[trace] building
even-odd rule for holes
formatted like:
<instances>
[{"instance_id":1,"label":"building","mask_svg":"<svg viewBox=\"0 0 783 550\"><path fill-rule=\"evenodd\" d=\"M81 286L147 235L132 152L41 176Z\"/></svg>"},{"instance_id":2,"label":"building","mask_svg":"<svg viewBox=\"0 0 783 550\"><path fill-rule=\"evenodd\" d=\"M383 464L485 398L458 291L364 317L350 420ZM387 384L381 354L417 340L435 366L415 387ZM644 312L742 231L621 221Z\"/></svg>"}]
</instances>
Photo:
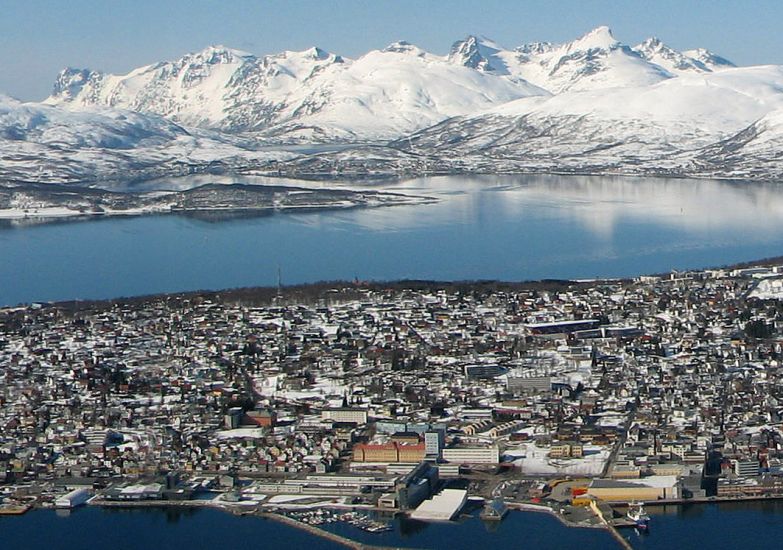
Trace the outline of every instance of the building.
<instances>
[{"instance_id":1,"label":"building","mask_svg":"<svg viewBox=\"0 0 783 550\"><path fill-rule=\"evenodd\" d=\"M55 501L55 508L73 508L84 504L90 499L90 494L88 490L84 488L77 488L62 496L57 498Z\"/></svg>"},{"instance_id":2,"label":"building","mask_svg":"<svg viewBox=\"0 0 783 550\"><path fill-rule=\"evenodd\" d=\"M494 378L506 373L507 369L499 365L488 364L490 365L469 365L465 366L465 375L470 378L487 379Z\"/></svg>"},{"instance_id":3,"label":"building","mask_svg":"<svg viewBox=\"0 0 783 550\"><path fill-rule=\"evenodd\" d=\"M427 462L422 462L399 481L395 487L395 499L400 509L405 510L415 508L424 500L431 497L437 489L439 485L439 473L438 468Z\"/></svg>"},{"instance_id":4,"label":"building","mask_svg":"<svg viewBox=\"0 0 783 550\"><path fill-rule=\"evenodd\" d=\"M583 458L583 445L580 443L567 441L569 442L556 442L551 445L549 456L552 458Z\"/></svg>"},{"instance_id":5,"label":"building","mask_svg":"<svg viewBox=\"0 0 783 550\"><path fill-rule=\"evenodd\" d=\"M420 437L418 433L412 432L402 431L393 433L390 437L390 441L402 444L416 444L420 442Z\"/></svg>"},{"instance_id":6,"label":"building","mask_svg":"<svg viewBox=\"0 0 783 550\"><path fill-rule=\"evenodd\" d=\"M252 410L247 412L243 423L261 427L274 427L277 419L274 411L270 409L261 409L259 410Z\"/></svg>"},{"instance_id":7,"label":"building","mask_svg":"<svg viewBox=\"0 0 783 550\"><path fill-rule=\"evenodd\" d=\"M744 477L754 477L759 475L760 469L760 464L758 460L738 460L734 462L734 471L737 476Z\"/></svg>"},{"instance_id":8,"label":"building","mask_svg":"<svg viewBox=\"0 0 783 550\"><path fill-rule=\"evenodd\" d=\"M441 452L445 444L445 430L441 429L426 431L424 435L425 449L425 454L427 458L437 459L441 459Z\"/></svg>"},{"instance_id":9,"label":"building","mask_svg":"<svg viewBox=\"0 0 783 550\"><path fill-rule=\"evenodd\" d=\"M366 424L368 419L368 414L366 409L350 407L341 407L337 408L332 408L324 409L321 414L321 418L324 420L331 420L334 422L341 423Z\"/></svg>"},{"instance_id":10,"label":"building","mask_svg":"<svg viewBox=\"0 0 783 550\"><path fill-rule=\"evenodd\" d=\"M552 392L551 376L541 376L513 377L509 376L507 380L507 390L512 393L517 394L539 394Z\"/></svg>"},{"instance_id":11,"label":"building","mask_svg":"<svg viewBox=\"0 0 783 550\"><path fill-rule=\"evenodd\" d=\"M402 463L418 463L424 460L425 456L425 443L407 444L391 441L390 442L378 444L358 444L354 446L352 458L354 462Z\"/></svg>"},{"instance_id":12,"label":"building","mask_svg":"<svg viewBox=\"0 0 783 550\"><path fill-rule=\"evenodd\" d=\"M224 425L226 429L236 429L241 425L241 421L244 413L243 409L240 407L231 407L227 412L224 417Z\"/></svg>"},{"instance_id":13,"label":"building","mask_svg":"<svg viewBox=\"0 0 783 550\"><path fill-rule=\"evenodd\" d=\"M441 493L435 495L430 499L423 502L411 513L411 518L423 521L448 521L457 515L464 505L467 499L467 491L462 489L444 489Z\"/></svg>"},{"instance_id":14,"label":"building","mask_svg":"<svg viewBox=\"0 0 783 550\"><path fill-rule=\"evenodd\" d=\"M646 478L617 480L618 479L594 479L589 485L587 494L597 499L610 502L653 501L663 499L680 499L680 491L676 476L651 476Z\"/></svg>"},{"instance_id":15,"label":"building","mask_svg":"<svg viewBox=\"0 0 783 550\"><path fill-rule=\"evenodd\" d=\"M600 327L600 321L596 319L585 319L581 320L576 320L552 322L525 324L525 326L533 335L550 336L554 336L563 335L579 331L594 329Z\"/></svg>"},{"instance_id":16,"label":"building","mask_svg":"<svg viewBox=\"0 0 783 550\"><path fill-rule=\"evenodd\" d=\"M452 463L465 464L497 464L500 460L498 446L476 447L459 446L443 449L442 453L442 457L444 461Z\"/></svg>"}]
</instances>

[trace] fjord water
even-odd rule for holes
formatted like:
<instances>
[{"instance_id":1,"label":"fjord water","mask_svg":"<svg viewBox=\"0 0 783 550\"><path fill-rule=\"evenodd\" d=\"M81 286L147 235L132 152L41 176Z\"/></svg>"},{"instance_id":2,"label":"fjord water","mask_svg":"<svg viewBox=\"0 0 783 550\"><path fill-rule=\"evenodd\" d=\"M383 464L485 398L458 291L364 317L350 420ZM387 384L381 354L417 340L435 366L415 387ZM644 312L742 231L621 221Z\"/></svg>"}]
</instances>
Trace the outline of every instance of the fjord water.
<instances>
[{"instance_id":1,"label":"fjord water","mask_svg":"<svg viewBox=\"0 0 783 550\"><path fill-rule=\"evenodd\" d=\"M53 300L103 298L176 291L276 284L279 265L284 284L341 279L386 280L405 278L448 280L618 277L726 264L783 254L783 185L675 179L562 176L453 176L413 179L372 188L438 198L435 204L237 217L163 215L128 218L119 217L40 224L9 222L0 227L0 305ZM349 184L288 182L295 185L333 187ZM170 180L169 187L186 188L191 182Z\"/></svg>"},{"instance_id":2,"label":"fjord water","mask_svg":"<svg viewBox=\"0 0 783 550\"><path fill-rule=\"evenodd\" d=\"M120 509L88 507L75 510L65 518L50 510L32 512L20 517L0 518L0 539L5 550L34 550L56 548L63 550L79 550L90 547L123 550L170 548L254 548L265 549L306 547L312 550L323 550L343 547L334 543L280 523L256 517L238 517L216 509L150 508ZM344 524L330 525L330 530L370 545L407 548L427 548L472 549L488 543L497 548L523 548L547 550L578 546L583 550L597 550L617 546L607 531L592 529L569 529L547 514L514 512L500 525L484 526L477 517L458 523L427 524L418 522L395 520L395 531L386 533L372 534Z\"/></svg>"},{"instance_id":3,"label":"fjord water","mask_svg":"<svg viewBox=\"0 0 783 550\"><path fill-rule=\"evenodd\" d=\"M159 508L122 509L88 507L75 510L64 517L52 510L30 512L22 517L0 517L0 546L10 550L55 548L72 550L90 547L124 549L180 547L185 548L308 548L315 550L338 548L336 544L279 523L255 517L237 517L215 509ZM582 550L596 550L620 547L607 532L599 529L567 528L550 515L532 512L511 512L501 524L485 524L475 517L456 523L426 524L409 520L394 520L394 531L373 535L346 524L328 524L329 530L366 544L388 547L474 549L483 545L496 548L517 548L541 550L578 547ZM634 548L652 550L698 550L703 548L730 550L751 545L769 548L777 547L783 522L783 503L775 501L689 505L648 508L652 518L650 533L641 534L632 529L620 531Z\"/></svg>"}]
</instances>

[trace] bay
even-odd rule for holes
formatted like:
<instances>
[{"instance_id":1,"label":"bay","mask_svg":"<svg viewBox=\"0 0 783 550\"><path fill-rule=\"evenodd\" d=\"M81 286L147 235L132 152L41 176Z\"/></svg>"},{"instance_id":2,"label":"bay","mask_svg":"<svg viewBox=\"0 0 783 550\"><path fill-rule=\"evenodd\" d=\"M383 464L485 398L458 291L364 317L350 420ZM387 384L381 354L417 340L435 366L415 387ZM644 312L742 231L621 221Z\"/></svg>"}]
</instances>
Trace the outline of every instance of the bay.
<instances>
[{"instance_id":1,"label":"bay","mask_svg":"<svg viewBox=\"0 0 783 550\"><path fill-rule=\"evenodd\" d=\"M324 550L342 547L331 542L277 522L255 517L238 517L213 509L161 508L125 509L86 507L66 513L49 510L35 511L19 517L0 517L0 548L12 550L21 549L38 550L49 548L72 550L91 547L111 547L120 550L176 547L201 548L254 548L307 547L313 550ZM512 512L500 524L487 524L474 517L455 523L428 524L407 520L395 519L393 532L371 534L345 524L330 524L326 529L366 544L410 548L473 549L485 544L498 548L526 548L540 550L577 547L583 550L594 550L620 547L607 532L599 529L567 528L550 515L531 512ZM776 547L783 524L783 501L698 504L647 508L652 519L650 532L642 535L631 528L620 532L633 547L641 550L710 548L716 550L728 550L749 546Z\"/></svg>"},{"instance_id":2,"label":"bay","mask_svg":"<svg viewBox=\"0 0 783 550\"><path fill-rule=\"evenodd\" d=\"M372 188L439 198L436 204L234 217L163 215L129 218L107 218L34 225L6 222L0 227L0 305L37 301L106 298L164 292L277 284L278 266L285 284L356 278L363 280L422 279L440 280L576 278L618 277L720 265L783 254L783 189L780 185L679 179L561 176L447 176L386 183ZM190 185L186 180L162 182L158 185L180 188ZM354 184L295 182L291 184L349 187Z\"/></svg>"},{"instance_id":3,"label":"bay","mask_svg":"<svg viewBox=\"0 0 783 550\"><path fill-rule=\"evenodd\" d=\"M149 508L129 509L86 507L72 511L66 516L51 510L33 511L23 516L0 518L0 548L11 550L41 550L49 548L72 550L94 547L122 550L136 550L144 548L303 548L326 550L343 546L274 521L251 516L237 517L215 509ZM460 523L429 524L420 522L395 520L395 531L381 534L371 534L345 524L331 525L330 530L366 544L407 548L441 548L473 550L486 542L500 548L526 548L538 550L554 550L578 545L582 550L597 550L617 546L608 532L598 529L569 529L547 514L514 512L501 524L486 526L476 516Z\"/></svg>"}]
</instances>

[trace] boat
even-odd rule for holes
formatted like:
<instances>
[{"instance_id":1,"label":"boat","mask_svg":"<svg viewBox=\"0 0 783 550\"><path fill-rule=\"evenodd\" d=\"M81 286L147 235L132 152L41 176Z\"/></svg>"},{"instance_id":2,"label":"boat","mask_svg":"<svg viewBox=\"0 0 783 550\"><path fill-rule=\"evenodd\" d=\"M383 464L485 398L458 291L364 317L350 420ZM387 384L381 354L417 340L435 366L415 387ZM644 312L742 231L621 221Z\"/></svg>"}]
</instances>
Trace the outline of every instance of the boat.
<instances>
[{"instance_id":1,"label":"boat","mask_svg":"<svg viewBox=\"0 0 783 550\"><path fill-rule=\"evenodd\" d=\"M634 522L636 528L642 530L647 530L649 527L650 517L645 511L642 503L629 503L629 508L627 514L626 514L629 519Z\"/></svg>"}]
</instances>

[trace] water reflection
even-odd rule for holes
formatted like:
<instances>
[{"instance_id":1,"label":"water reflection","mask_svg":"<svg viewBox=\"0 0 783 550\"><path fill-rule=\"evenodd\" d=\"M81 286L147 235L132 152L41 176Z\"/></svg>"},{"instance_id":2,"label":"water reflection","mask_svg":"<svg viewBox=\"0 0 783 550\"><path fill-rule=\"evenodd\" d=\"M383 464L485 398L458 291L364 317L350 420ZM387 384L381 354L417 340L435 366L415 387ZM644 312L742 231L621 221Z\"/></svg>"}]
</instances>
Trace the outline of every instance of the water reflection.
<instances>
[{"instance_id":1,"label":"water reflection","mask_svg":"<svg viewBox=\"0 0 783 550\"><path fill-rule=\"evenodd\" d=\"M172 291L275 284L279 265L285 284L352 278L383 280L403 278L455 280L616 277L725 264L783 254L783 186L674 179L564 176L458 176L415 179L382 184L384 190L437 197L438 203L412 206L278 214L245 218L157 216L76 221L61 224L0 229L0 305L39 300L110 297Z\"/></svg>"},{"instance_id":2,"label":"water reflection","mask_svg":"<svg viewBox=\"0 0 783 550\"><path fill-rule=\"evenodd\" d=\"M540 220L568 218L578 223L597 237L611 238L619 224L624 221L661 225L692 231L718 231L729 233L736 228L766 230L778 228L783 220L783 189L782 185L662 178L640 178L597 176L568 176L535 175L531 176L458 176L416 179L391 186L387 189L434 196L443 199L440 203L426 206L426 215L420 211L374 213L366 211L357 218L364 228L382 231L436 224L480 223L500 215L511 218L530 217Z\"/></svg>"}]
</instances>

